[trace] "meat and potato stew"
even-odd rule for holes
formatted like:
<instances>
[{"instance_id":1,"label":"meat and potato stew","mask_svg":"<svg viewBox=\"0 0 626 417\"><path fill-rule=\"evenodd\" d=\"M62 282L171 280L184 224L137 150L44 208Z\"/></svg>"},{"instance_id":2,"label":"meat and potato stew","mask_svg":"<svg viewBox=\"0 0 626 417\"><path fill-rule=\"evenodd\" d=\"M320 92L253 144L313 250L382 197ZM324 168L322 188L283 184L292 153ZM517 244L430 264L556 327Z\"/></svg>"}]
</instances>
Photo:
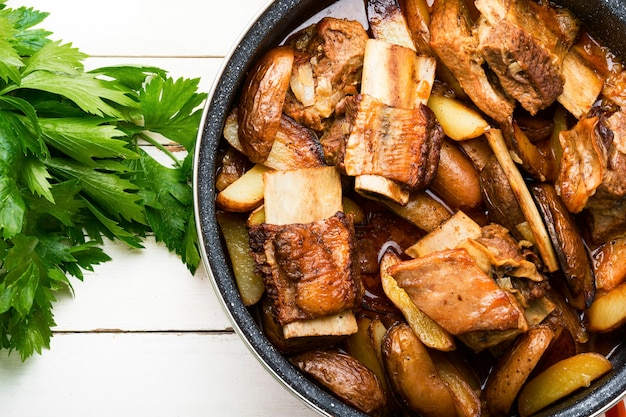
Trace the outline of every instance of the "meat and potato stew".
<instances>
[{"instance_id":1,"label":"meat and potato stew","mask_svg":"<svg viewBox=\"0 0 626 417\"><path fill-rule=\"evenodd\" d=\"M289 36L254 62L224 125L216 177L216 213L243 303L255 311L267 339L301 372L348 405L373 416L531 416L612 371L610 352L622 340L626 322L626 93L626 71L621 60L588 33L575 16L563 7L529 0L363 0L365 22L325 16Z\"/></svg>"}]
</instances>

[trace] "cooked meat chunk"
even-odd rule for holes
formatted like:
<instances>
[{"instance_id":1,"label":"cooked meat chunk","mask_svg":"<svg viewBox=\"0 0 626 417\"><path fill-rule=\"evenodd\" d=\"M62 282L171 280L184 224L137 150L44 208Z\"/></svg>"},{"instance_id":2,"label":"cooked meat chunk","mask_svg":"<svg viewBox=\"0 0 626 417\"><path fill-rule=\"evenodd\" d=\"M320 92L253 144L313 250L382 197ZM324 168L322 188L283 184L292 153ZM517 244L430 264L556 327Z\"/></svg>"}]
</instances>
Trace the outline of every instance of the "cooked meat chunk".
<instances>
[{"instance_id":1,"label":"cooked meat chunk","mask_svg":"<svg viewBox=\"0 0 626 417\"><path fill-rule=\"evenodd\" d=\"M606 132L605 136L613 136L608 149L607 167L601 187L601 189L618 198L626 195L626 109L613 113L606 121L606 125L610 132Z\"/></svg>"},{"instance_id":2,"label":"cooked meat chunk","mask_svg":"<svg viewBox=\"0 0 626 417\"><path fill-rule=\"evenodd\" d=\"M431 110L423 105L415 109L404 109L388 106L368 95L353 96L352 105L347 108L346 113L351 123L351 133L346 144L344 163L347 174L352 176L365 175L378 175L398 182L411 190L425 188L432 180L437 170L441 145L444 137L442 129Z\"/></svg>"},{"instance_id":3,"label":"cooked meat chunk","mask_svg":"<svg viewBox=\"0 0 626 417\"><path fill-rule=\"evenodd\" d=\"M626 197L617 199L613 196L598 192L594 197L589 200L585 210L586 223L590 230L590 235L593 243L600 244L617 237L626 236Z\"/></svg>"},{"instance_id":4,"label":"cooked meat chunk","mask_svg":"<svg viewBox=\"0 0 626 417\"><path fill-rule=\"evenodd\" d=\"M541 5L531 0L485 0L475 2L483 17L478 28L479 49L490 67L498 77L503 88L532 114L551 105L561 94L563 90L564 80L561 74L561 65L567 51L575 41L579 25L576 19L564 10L558 10L547 5Z\"/></svg>"},{"instance_id":5,"label":"cooked meat chunk","mask_svg":"<svg viewBox=\"0 0 626 417\"><path fill-rule=\"evenodd\" d=\"M291 88L288 92L283 111L300 123L317 131L324 130L328 118L333 114L335 107L345 95L356 94L360 82L364 51L368 35L360 22L327 17L293 36L287 41L296 50L291 81Z\"/></svg>"},{"instance_id":6,"label":"cooked meat chunk","mask_svg":"<svg viewBox=\"0 0 626 417\"><path fill-rule=\"evenodd\" d=\"M453 74L472 101L486 114L498 122L503 122L510 118L514 109L514 102L495 85L493 85L483 67L484 59L478 49L478 39L472 32L473 23L468 9L463 0L437 0L434 4L430 25L431 37L431 46L441 61Z\"/></svg>"},{"instance_id":7,"label":"cooked meat chunk","mask_svg":"<svg viewBox=\"0 0 626 417\"><path fill-rule=\"evenodd\" d=\"M282 325L299 320L323 317L351 309L359 305L362 294L362 289L357 266L354 261L354 230L351 218L338 211L336 215L325 220L304 224L275 225L265 224L254 226L250 229L250 243L258 268L264 279L269 297L273 300L277 318Z\"/></svg>"},{"instance_id":8,"label":"cooked meat chunk","mask_svg":"<svg viewBox=\"0 0 626 417\"><path fill-rule=\"evenodd\" d=\"M482 227L482 235L474 240L479 244L484 246L491 254L491 261L495 274L499 276L511 276L523 278L527 278L533 281L540 282L544 280L543 276L539 273L532 259L531 250L524 250L510 234L508 230L501 225L493 223Z\"/></svg>"},{"instance_id":9,"label":"cooked meat chunk","mask_svg":"<svg viewBox=\"0 0 626 417\"><path fill-rule=\"evenodd\" d=\"M345 144L349 135L349 124L345 117L338 117L333 121L320 138L320 142L323 149L325 161L327 165L337 165L341 166L343 162L345 150Z\"/></svg>"},{"instance_id":10,"label":"cooked meat chunk","mask_svg":"<svg viewBox=\"0 0 626 417\"><path fill-rule=\"evenodd\" d=\"M601 119L606 129L600 129L608 149L606 161L606 167L602 181L594 195L588 201L586 205L592 237L595 243L600 243L614 237L626 234L626 109L614 113L605 119Z\"/></svg>"},{"instance_id":11,"label":"cooked meat chunk","mask_svg":"<svg viewBox=\"0 0 626 417\"><path fill-rule=\"evenodd\" d=\"M507 22L501 22L494 28L489 27L484 20L479 29L480 37L480 48L483 55L490 67L498 77L503 88L513 97L519 101L522 106L532 114L550 105L563 92L563 81L559 68L555 66L551 54L537 43L534 38L522 28Z\"/></svg>"},{"instance_id":12,"label":"cooked meat chunk","mask_svg":"<svg viewBox=\"0 0 626 417\"><path fill-rule=\"evenodd\" d=\"M559 138L563 152L559 174L555 184L555 188L570 212L577 213L583 210L588 200L602 183L606 169L607 153L605 142L599 130L599 116L581 119L573 129L559 133Z\"/></svg>"},{"instance_id":13,"label":"cooked meat chunk","mask_svg":"<svg viewBox=\"0 0 626 417\"><path fill-rule=\"evenodd\" d=\"M426 314L452 334L457 335L477 331L518 329L527 325L524 318L523 312L511 294L500 288L493 279L483 271L465 249L452 249L435 252L426 256L399 263L389 269L390 274L395 278L399 286L405 289L413 302Z\"/></svg>"}]
</instances>

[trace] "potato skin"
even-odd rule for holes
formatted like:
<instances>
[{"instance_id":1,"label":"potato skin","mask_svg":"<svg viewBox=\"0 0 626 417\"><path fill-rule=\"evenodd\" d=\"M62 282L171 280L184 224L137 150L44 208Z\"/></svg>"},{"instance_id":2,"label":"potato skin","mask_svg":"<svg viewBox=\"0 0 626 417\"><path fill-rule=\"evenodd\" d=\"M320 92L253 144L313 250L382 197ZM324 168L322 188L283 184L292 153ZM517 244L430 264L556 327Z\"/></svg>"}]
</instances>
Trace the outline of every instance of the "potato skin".
<instances>
[{"instance_id":1,"label":"potato skin","mask_svg":"<svg viewBox=\"0 0 626 417\"><path fill-rule=\"evenodd\" d=\"M458 209L471 210L479 208L483 203L478 170L474 166L471 161L456 144L447 139L443 141L440 152L439 166L430 188L436 193L448 204L452 207Z\"/></svg>"},{"instance_id":2,"label":"potato skin","mask_svg":"<svg viewBox=\"0 0 626 417\"><path fill-rule=\"evenodd\" d=\"M403 322L398 322L389 328L383 339L382 350L383 360L389 381L400 402L410 410L424 417L448 417L457 415L454 401L447 387L440 377L427 349L407 324Z\"/></svg>"},{"instance_id":3,"label":"potato skin","mask_svg":"<svg viewBox=\"0 0 626 417\"><path fill-rule=\"evenodd\" d=\"M487 380L484 392L484 396L490 416L506 416L511 408L520 390L548 347L554 336L552 330L545 326L538 326L531 329L517 340L515 344L500 361Z\"/></svg>"},{"instance_id":4,"label":"potato skin","mask_svg":"<svg viewBox=\"0 0 626 417\"><path fill-rule=\"evenodd\" d=\"M291 76L294 58L294 53L292 48L288 46L282 46L271 49L256 63L248 75L243 88L238 113L238 133L240 142L244 152L252 162L261 163L266 159L270 152L279 128L284 103Z\"/></svg>"},{"instance_id":5,"label":"potato skin","mask_svg":"<svg viewBox=\"0 0 626 417\"><path fill-rule=\"evenodd\" d=\"M370 415L381 415L386 405L386 397L381 384L375 374L355 358L347 354L331 350L313 350L292 357L292 362L300 369L336 395L348 404Z\"/></svg>"}]
</instances>

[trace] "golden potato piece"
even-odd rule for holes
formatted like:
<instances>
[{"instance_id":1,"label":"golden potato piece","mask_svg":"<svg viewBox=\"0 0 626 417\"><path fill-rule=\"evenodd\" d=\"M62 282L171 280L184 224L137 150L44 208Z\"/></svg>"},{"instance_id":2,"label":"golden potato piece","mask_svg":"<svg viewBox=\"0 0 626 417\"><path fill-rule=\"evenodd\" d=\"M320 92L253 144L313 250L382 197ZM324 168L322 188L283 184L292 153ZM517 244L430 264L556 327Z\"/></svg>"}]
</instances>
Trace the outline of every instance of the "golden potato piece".
<instances>
[{"instance_id":1,"label":"golden potato piece","mask_svg":"<svg viewBox=\"0 0 626 417\"><path fill-rule=\"evenodd\" d=\"M358 331L347 338L346 343L348 353L358 360L373 372L376 376L381 384L385 393L389 393L389 388L387 382L386 375L378 351L381 348L374 345L375 341L370 335L370 329L372 320L366 317L357 317Z\"/></svg>"},{"instance_id":2,"label":"golden potato piece","mask_svg":"<svg viewBox=\"0 0 626 417\"><path fill-rule=\"evenodd\" d=\"M518 400L518 413L523 417L531 415L566 396L580 388L589 386L591 382L613 369L610 361L600 354L588 352L589 353L581 353L558 362L551 366L528 382L521 391Z\"/></svg>"},{"instance_id":3,"label":"golden potato piece","mask_svg":"<svg viewBox=\"0 0 626 417\"><path fill-rule=\"evenodd\" d=\"M375 374L364 365L350 355L334 351L315 350L297 355L292 360L297 366L348 404L368 414L374 414L384 408L386 400L382 387Z\"/></svg>"},{"instance_id":4,"label":"golden potato piece","mask_svg":"<svg viewBox=\"0 0 626 417\"><path fill-rule=\"evenodd\" d=\"M452 362L442 353L436 352L431 356L439 375L448 388L455 402L459 417L480 417L482 414L482 406L480 398L480 389L474 389L471 382L467 380L462 370L456 368Z\"/></svg>"},{"instance_id":5,"label":"golden potato piece","mask_svg":"<svg viewBox=\"0 0 626 417\"><path fill-rule=\"evenodd\" d=\"M382 201L382 204L401 217L407 220L421 229L427 232L433 231L441 224L453 215L448 208L432 195L425 191L411 193L407 205L401 205L391 201Z\"/></svg>"},{"instance_id":6,"label":"golden potato piece","mask_svg":"<svg viewBox=\"0 0 626 417\"><path fill-rule=\"evenodd\" d=\"M454 98L432 94L428 101L428 107L432 110L443 129L445 134L451 139L459 141L475 138L483 134L489 125L483 117L477 112Z\"/></svg>"},{"instance_id":7,"label":"golden potato piece","mask_svg":"<svg viewBox=\"0 0 626 417\"><path fill-rule=\"evenodd\" d=\"M389 328L384 338L382 349L384 364L390 383L401 402L412 411L424 417L448 417L456 415L455 403L448 389L439 375L425 346L406 323L398 322Z\"/></svg>"},{"instance_id":8,"label":"golden potato piece","mask_svg":"<svg viewBox=\"0 0 626 417\"><path fill-rule=\"evenodd\" d=\"M294 58L294 53L292 48L288 46L282 46L270 50L256 63L247 78L243 87L238 114L238 135L244 152L252 162L261 163L266 159L272 148L281 121L282 111L291 76Z\"/></svg>"},{"instance_id":9,"label":"golden potato piece","mask_svg":"<svg viewBox=\"0 0 626 417\"><path fill-rule=\"evenodd\" d=\"M234 277L243 303L247 306L255 304L259 301L265 290L265 287L261 276L255 272L255 263L253 258L250 253L249 237L246 225L246 218L239 214L223 212L217 212L216 217L224 238L229 256L232 264Z\"/></svg>"},{"instance_id":10,"label":"golden potato piece","mask_svg":"<svg viewBox=\"0 0 626 417\"><path fill-rule=\"evenodd\" d=\"M479 208L483 202L483 197L480 182L480 174L471 161L455 143L446 139L441 145L439 162L436 173L429 187L444 200L447 204L455 209L474 210Z\"/></svg>"},{"instance_id":11,"label":"golden potato piece","mask_svg":"<svg viewBox=\"0 0 626 417\"><path fill-rule=\"evenodd\" d=\"M513 404L516 397L523 385L554 337L554 333L547 327L536 327L531 329L524 335L517 339L514 345L498 363L497 367L490 374L485 387L484 394L490 415L497 416L503 416L507 415Z\"/></svg>"},{"instance_id":12,"label":"golden potato piece","mask_svg":"<svg viewBox=\"0 0 626 417\"><path fill-rule=\"evenodd\" d=\"M626 282L608 292L597 296L586 313L586 319L587 329L592 332L608 332L617 328L626 322Z\"/></svg>"},{"instance_id":13,"label":"golden potato piece","mask_svg":"<svg viewBox=\"0 0 626 417\"><path fill-rule=\"evenodd\" d=\"M262 164L257 164L238 179L216 195L216 206L226 211L237 212L248 212L258 207L262 204L264 196L264 187L263 174L271 170Z\"/></svg>"}]
</instances>

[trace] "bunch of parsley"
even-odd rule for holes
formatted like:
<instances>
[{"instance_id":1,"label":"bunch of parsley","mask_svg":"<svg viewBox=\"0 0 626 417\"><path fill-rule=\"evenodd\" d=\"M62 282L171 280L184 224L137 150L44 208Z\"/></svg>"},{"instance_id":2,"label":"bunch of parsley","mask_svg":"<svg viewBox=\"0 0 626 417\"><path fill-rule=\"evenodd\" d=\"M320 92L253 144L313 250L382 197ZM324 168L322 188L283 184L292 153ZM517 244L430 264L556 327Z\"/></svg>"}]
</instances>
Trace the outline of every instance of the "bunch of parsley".
<instances>
[{"instance_id":1,"label":"bunch of parsley","mask_svg":"<svg viewBox=\"0 0 626 417\"><path fill-rule=\"evenodd\" d=\"M69 44L51 40L51 33L35 27L49 14L22 7L11 10L0 0L0 235L0 349L19 352L23 360L49 346L54 321L52 310L56 291L71 288L70 277L83 280L83 272L111 259L102 249L104 239L119 240L139 249L146 234L152 234L180 257L193 274L199 263L198 244L195 230L191 185L192 155L205 95L197 92L198 79L172 79L160 68L124 66L85 71L83 60L88 57ZM187 151L180 160L156 136L180 145ZM171 165L159 163L159 152L171 158Z\"/></svg>"}]
</instances>

